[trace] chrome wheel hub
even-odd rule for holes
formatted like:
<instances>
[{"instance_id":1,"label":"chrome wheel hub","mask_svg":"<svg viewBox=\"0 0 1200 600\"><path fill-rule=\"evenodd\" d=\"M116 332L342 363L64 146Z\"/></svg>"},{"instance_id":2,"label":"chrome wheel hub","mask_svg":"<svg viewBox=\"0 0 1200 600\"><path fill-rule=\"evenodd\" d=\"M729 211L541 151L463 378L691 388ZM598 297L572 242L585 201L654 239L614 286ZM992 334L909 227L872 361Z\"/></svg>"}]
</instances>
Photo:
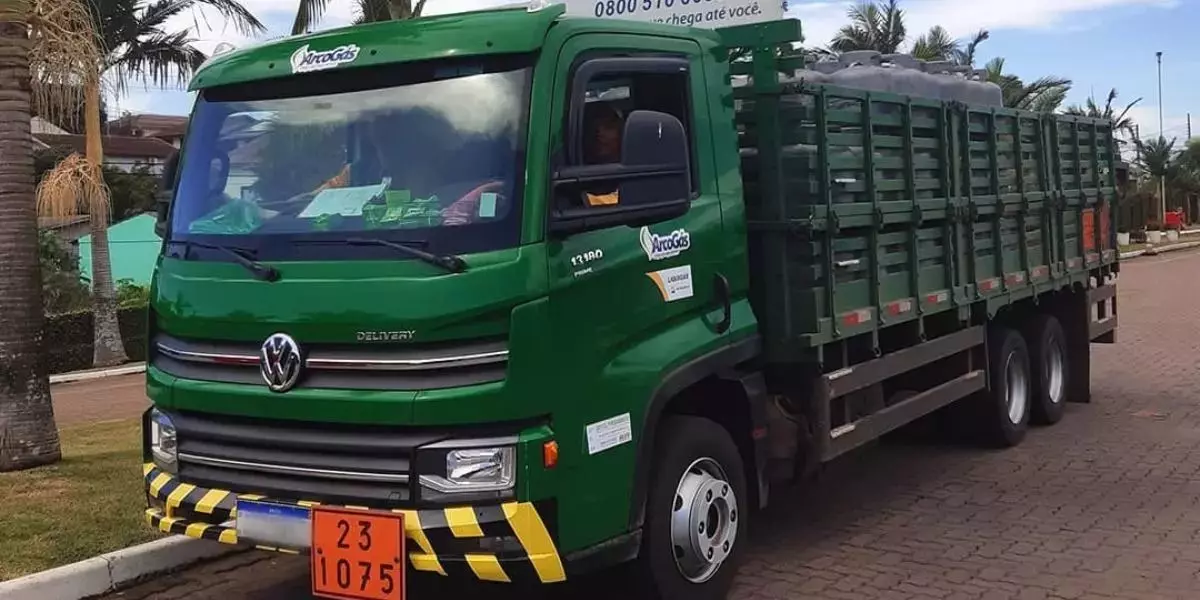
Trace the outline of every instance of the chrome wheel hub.
<instances>
[{"instance_id":1,"label":"chrome wheel hub","mask_svg":"<svg viewBox=\"0 0 1200 600\"><path fill-rule=\"evenodd\" d=\"M711 458L701 458L692 463L680 479L675 495L671 521L671 538L676 565L683 576L692 583L703 583L713 576L729 556L736 541L740 517L735 493L720 465Z\"/></svg>"}]
</instances>

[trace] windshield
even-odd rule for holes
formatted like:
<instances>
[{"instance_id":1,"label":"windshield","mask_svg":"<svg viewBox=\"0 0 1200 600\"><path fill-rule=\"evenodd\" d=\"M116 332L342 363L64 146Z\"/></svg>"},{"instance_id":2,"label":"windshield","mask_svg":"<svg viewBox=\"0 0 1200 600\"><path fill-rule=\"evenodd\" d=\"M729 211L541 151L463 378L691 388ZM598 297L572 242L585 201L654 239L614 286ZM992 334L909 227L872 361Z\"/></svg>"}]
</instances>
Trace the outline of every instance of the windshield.
<instances>
[{"instance_id":1,"label":"windshield","mask_svg":"<svg viewBox=\"0 0 1200 600\"><path fill-rule=\"evenodd\" d=\"M340 244L341 239L369 237L403 243L418 242L431 252L460 254L515 246L519 240L519 204L530 69L514 58L491 58L486 62L447 62L346 70L206 90L198 99L182 155L180 177L172 207L170 242L201 241L249 251L259 260L322 260L342 258L398 258L383 246Z\"/></svg>"}]
</instances>

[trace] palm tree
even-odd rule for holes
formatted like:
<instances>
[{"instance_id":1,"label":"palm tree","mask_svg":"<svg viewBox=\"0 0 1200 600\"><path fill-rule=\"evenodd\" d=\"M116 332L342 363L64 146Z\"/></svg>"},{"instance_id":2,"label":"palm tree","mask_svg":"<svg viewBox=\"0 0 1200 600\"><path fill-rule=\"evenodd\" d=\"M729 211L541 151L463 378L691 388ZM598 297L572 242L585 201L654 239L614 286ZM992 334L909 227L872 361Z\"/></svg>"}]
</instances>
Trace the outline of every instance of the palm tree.
<instances>
[{"instance_id":1,"label":"palm tree","mask_svg":"<svg viewBox=\"0 0 1200 600\"><path fill-rule=\"evenodd\" d=\"M1111 88L1102 110L1093 97L1089 97L1084 106L1068 106L1063 113L1070 115L1105 119L1111 121L1115 130L1127 132L1132 135L1134 131L1134 122L1128 112L1144 99L1140 97L1130 102L1118 113L1113 104L1118 96L1117 88Z\"/></svg>"},{"instance_id":2,"label":"palm tree","mask_svg":"<svg viewBox=\"0 0 1200 600\"><path fill-rule=\"evenodd\" d=\"M918 59L929 61L935 61L948 60L955 55L958 50L958 42L952 38L947 30L940 26L933 26L929 32L917 38L911 50L911 54Z\"/></svg>"},{"instance_id":3,"label":"palm tree","mask_svg":"<svg viewBox=\"0 0 1200 600\"><path fill-rule=\"evenodd\" d=\"M864 1L847 10L851 23L842 27L829 47L836 52L862 50L873 50L885 54L897 53L907 40L907 30L904 11L899 7L899 0L880 0L876 1ZM977 47L990 36L986 30L981 30L965 45L952 37L946 29L940 26L935 26L915 40L909 52L917 58L929 61L950 61L969 66L974 64Z\"/></svg>"},{"instance_id":4,"label":"palm tree","mask_svg":"<svg viewBox=\"0 0 1200 600\"><path fill-rule=\"evenodd\" d=\"M241 33L249 35L265 32L265 27L239 0L87 0L96 30L100 33L103 47L107 52L102 69L107 73L119 75L110 79L119 84L132 79L159 86L165 86L185 82L207 57L193 46L192 30L169 31L168 20L178 16L210 9L216 12Z\"/></svg>"},{"instance_id":5,"label":"palm tree","mask_svg":"<svg viewBox=\"0 0 1200 600\"><path fill-rule=\"evenodd\" d=\"M58 461L61 457L42 345L43 318L33 180L34 171L30 119L31 98L36 94L43 110L62 115L76 105L79 98L63 92L80 86L40 87L36 83L94 82L92 65L101 57L95 37L89 28L86 10L75 0L6 0L0 3L0 249L4 256L4 268L0 270L0 471L20 469Z\"/></svg>"},{"instance_id":6,"label":"palm tree","mask_svg":"<svg viewBox=\"0 0 1200 600\"><path fill-rule=\"evenodd\" d=\"M421 17L425 4L425 0L417 0L416 5L410 0L352 0L356 5L356 24L389 20L401 20ZM292 31L293 35L307 33L319 22L327 7L329 0L300 0Z\"/></svg>"},{"instance_id":7,"label":"palm tree","mask_svg":"<svg viewBox=\"0 0 1200 600\"><path fill-rule=\"evenodd\" d=\"M120 91L128 78L137 78L148 84L164 85L185 81L206 57L193 47L189 31L169 32L164 29L167 20L188 11L211 7L246 34L261 31L266 28L236 0L158 0L148 3L144 0L87 0L88 27L99 36L99 47L105 51L93 68L97 73L93 84L83 84L85 133L87 139L86 160L69 157L43 180L38 196L39 211L46 216L71 216L86 212L90 217L91 234L94 341L93 365L100 367L124 363L128 360L119 328L118 309L112 275L107 235L110 204L101 169L103 162L100 115L101 105L99 80L106 78Z\"/></svg>"},{"instance_id":8,"label":"palm tree","mask_svg":"<svg viewBox=\"0 0 1200 600\"><path fill-rule=\"evenodd\" d=\"M1000 86L1003 94L1004 104L1007 107L1046 113L1056 112L1063 102L1072 85L1071 80L1052 76L1042 77L1028 84L1016 76L1004 72L1005 59L997 57L987 63L985 67L987 80Z\"/></svg>"},{"instance_id":9,"label":"palm tree","mask_svg":"<svg viewBox=\"0 0 1200 600\"><path fill-rule=\"evenodd\" d=\"M1135 165L1141 172L1142 176L1158 183L1163 210L1166 208L1165 195L1166 180L1175 169L1175 138L1168 141L1161 136L1148 142L1135 138L1139 153ZM1159 215L1160 226L1165 220L1165 215Z\"/></svg>"},{"instance_id":10,"label":"palm tree","mask_svg":"<svg viewBox=\"0 0 1200 600\"><path fill-rule=\"evenodd\" d=\"M953 59L957 64L974 67L976 61L978 48L980 44L990 38L990 33L986 30L981 29L975 35L966 45L965 48L955 47Z\"/></svg>"},{"instance_id":11,"label":"palm tree","mask_svg":"<svg viewBox=\"0 0 1200 600\"><path fill-rule=\"evenodd\" d=\"M881 0L877 2L869 2L865 0L847 10L851 23L842 27L833 40L831 48L838 52L844 52L858 50L874 50L884 54L896 53L907 38L907 32L904 20L904 11L899 8L899 0Z\"/></svg>"},{"instance_id":12,"label":"palm tree","mask_svg":"<svg viewBox=\"0 0 1200 600\"><path fill-rule=\"evenodd\" d=\"M1147 142L1140 139L1135 140L1139 150L1139 156L1135 164L1141 170L1144 175L1157 179L1166 176L1174 161L1176 153L1174 147L1177 139L1167 140L1161 136Z\"/></svg>"}]
</instances>

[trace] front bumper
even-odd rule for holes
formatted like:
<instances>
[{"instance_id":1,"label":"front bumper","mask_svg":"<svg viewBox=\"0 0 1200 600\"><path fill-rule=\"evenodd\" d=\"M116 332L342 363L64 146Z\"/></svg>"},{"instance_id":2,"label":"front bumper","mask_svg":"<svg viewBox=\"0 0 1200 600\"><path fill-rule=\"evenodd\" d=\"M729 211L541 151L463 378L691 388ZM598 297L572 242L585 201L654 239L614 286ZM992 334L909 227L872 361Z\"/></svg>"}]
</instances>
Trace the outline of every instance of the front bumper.
<instances>
[{"instance_id":1,"label":"front bumper","mask_svg":"<svg viewBox=\"0 0 1200 600\"><path fill-rule=\"evenodd\" d=\"M392 509L404 515L405 534L414 547L408 554L412 569L455 577L472 577L486 581L506 582L529 581L548 583L565 581L566 573L552 535L542 515L551 516L552 506L527 502L507 502L500 504L456 507L422 510ZM145 513L147 523L161 531L238 545L236 499L261 500L310 508L320 504L312 501L280 499L216 489L201 488L181 481L152 463L143 464L145 486L150 506ZM481 543L487 540L516 541L495 552L481 551ZM307 553L308 548L282 548L258 545L262 549L294 554Z\"/></svg>"}]
</instances>

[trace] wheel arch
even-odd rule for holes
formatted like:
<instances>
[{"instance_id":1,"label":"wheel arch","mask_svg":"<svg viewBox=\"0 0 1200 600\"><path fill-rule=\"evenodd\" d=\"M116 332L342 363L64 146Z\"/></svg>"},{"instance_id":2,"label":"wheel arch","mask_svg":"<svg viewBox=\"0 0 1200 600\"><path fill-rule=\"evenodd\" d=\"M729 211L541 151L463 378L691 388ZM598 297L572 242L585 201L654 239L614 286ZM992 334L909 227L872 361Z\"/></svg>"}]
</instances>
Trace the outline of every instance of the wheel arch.
<instances>
[{"instance_id":1,"label":"wheel arch","mask_svg":"<svg viewBox=\"0 0 1200 600\"><path fill-rule=\"evenodd\" d=\"M658 431L664 418L672 414L683 414L710 418L729 432L742 457L754 506L764 504L766 491L761 457L765 457L766 389L762 374L756 370L738 370L741 366L759 356L761 352L761 337L756 334L674 367L659 382L646 406L641 435L636 437L638 442L629 516L629 530L636 530L644 525L645 509Z\"/></svg>"}]
</instances>

